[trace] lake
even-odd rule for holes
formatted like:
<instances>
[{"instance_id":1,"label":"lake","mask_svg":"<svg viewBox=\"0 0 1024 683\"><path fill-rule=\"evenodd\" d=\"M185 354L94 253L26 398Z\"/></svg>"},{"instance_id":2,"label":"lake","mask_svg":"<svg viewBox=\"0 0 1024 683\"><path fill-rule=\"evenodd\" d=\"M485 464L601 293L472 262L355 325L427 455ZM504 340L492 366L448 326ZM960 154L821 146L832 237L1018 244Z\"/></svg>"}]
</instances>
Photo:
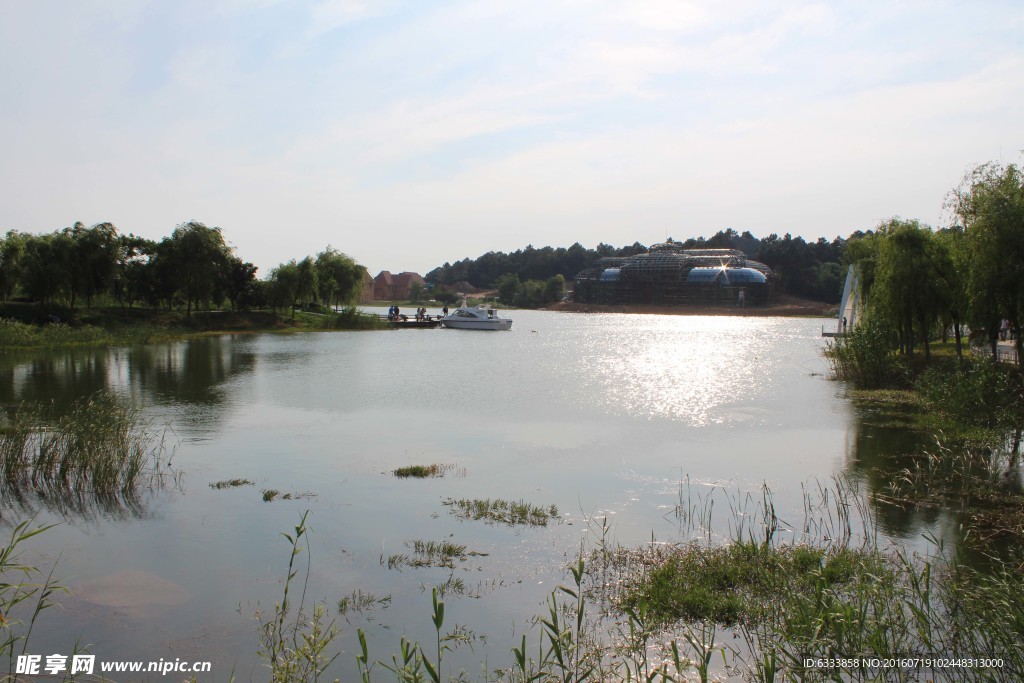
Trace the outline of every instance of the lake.
<instances>
[{"instance_id":1,"label":"lake","mask_svg":"<svg viewBox=\"0 0 1024 683\"><path fill-rule=\"evenodd\" d=\"M868 487L882 487L900 455L919 446L920 436L856 413L842 384L828 380L821 328L833 320L756 317L660 316L513 311L513 331L416 330L235 335L135 348L14 353L0 355L0 402L47 401L61 408L96 392L113 392L133 402L173 448L173 477L144 497L137 509L96 509L62 514L38 502L2 510L6 526L34 511L38 523L60 522L33 542L35 561L51 564L72 592L41 617L28 651L69 653L77 641L102 659L210 660L214 671L205 680L263 680L254 615L279 601L291 549L281 532L290 532L309 509L307 604L324 599L342 629L337 674L348 676L353 666L355 629L366 629L373 657L390 658L402 635L431 642L431 587L459 578L462 589L447 595L447 623L465 624L481 637L467 661L507 664L510 650L582 546L593 547L603 518L610 527L609 540L626 545L687 540L692 525L680 511L716 505L712 537L731 536L769 486L779 517L799 530L806 503L841 474ZM499 498L557 507L560 520L545 527L512 527L460 520L444 502L448 499ZM880 531L895 543L916 545L924 532L948 537L955 525L946 511L873 510ZM410 553L413 540L458 542L474 553L451 568L387 567L390 556ZM454 466L440 479L398 479L390 473L400 466L433 463ZM376 598L377 608L337 615L337 601L354 593ZM236 477L255 484L214 490L210 484ZM265 502L260 492L269 488L293 497Z\"/></svg>"}]
</instances>

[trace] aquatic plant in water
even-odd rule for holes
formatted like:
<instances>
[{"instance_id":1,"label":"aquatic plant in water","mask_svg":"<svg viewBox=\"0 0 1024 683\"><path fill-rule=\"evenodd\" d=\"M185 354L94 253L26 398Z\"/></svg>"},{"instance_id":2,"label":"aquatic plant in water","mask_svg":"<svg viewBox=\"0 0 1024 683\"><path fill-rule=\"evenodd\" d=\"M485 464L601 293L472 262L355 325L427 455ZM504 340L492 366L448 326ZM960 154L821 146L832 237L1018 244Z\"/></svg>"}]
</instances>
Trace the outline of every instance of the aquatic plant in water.
<instances>
[{"instance_id":1,"label":"aquatic plant in water","mask_svg":"<svg viewBox=\"0 0 1024 683\"><path fill-rule=\"evenodd\" d=\"M254 485L253 481L247 479L235 478L236 479L224 480L210 483L210 487L218 490L226 488L230 488Z\"/></svg>"},{"instance_id":2,"label":"aquatic plant in water","mask_svg":"<svg viewBox=\"0 0 1024 683\"><path fill-rule=\"evenodd\" d=\"M35 536L49 529L53 525L31 527L30 521L22 521L15 526L6 545L0 548L0 621L0 654L8 659L8 672L6 677L0 676L4 680L14 680L16 655L24 653L36 621L42 611L54 605L53 598L55 594L68 591L53 576L53 568L41 583L39 579L40 569L24 562L21 557L24 544Z\"/></svg>"},{"instance_id":3,"label":"aquatic plant in water","mask_svg":"<svg viewBox=\"0 0 1024 683\"><path fill-rule=\"evenodd\" d=\"M50 409L32 404L22 405L10 414L0 435L0 498L23 503L32 495L59 509L85 510L96 504L106 508L135 507L144 489L162 485L167 466L164 433L156 432L141 418L137 409L104 392L76 402L67 413L55 417Z\"/></svg>"},{"instance_id":4,"label":"aquatic plant in water","mask_svg":"<svg viewBox=\"0 0 1024 683\"><path fill-rule=\"evenodd\" d=\"M467 552L467 546L450 542L446 540L441 542L417 540L405 544L413 549L413 554L392 554L386 562L389 569L400 568L404 566L415 567L439 567L454 568L456 560L464 561L471 555L480 556L485 554L474 552Z\"/></svg>"},{"instance_id":5,"label":"aquatic plant in water","mask_svg":"<svg viewBox=\"0 0 1024 683\"><path fill-rule=\"evenodd\" d=\"M506 524L512 526L519 525L546 526L549 521L558 520L558 509L554 504L544 507L538 506L521 501L515 502L502 499L446 499L443 504L451 508L453 513L462 518Z\"/></svg>"},{"instance_id":6,"label":"aquatic plant in water","mask_svg":"<svg viewBox=\"0 0 1024 683\"><path fill-rule=\"evenodd\" d=\"M443 477L447 473L455 470L455 465L449 464L434 463L429 465L413 465L398 468L392 471L393 476L400 478L436 478Z\"/></svg>"}]
</instances>

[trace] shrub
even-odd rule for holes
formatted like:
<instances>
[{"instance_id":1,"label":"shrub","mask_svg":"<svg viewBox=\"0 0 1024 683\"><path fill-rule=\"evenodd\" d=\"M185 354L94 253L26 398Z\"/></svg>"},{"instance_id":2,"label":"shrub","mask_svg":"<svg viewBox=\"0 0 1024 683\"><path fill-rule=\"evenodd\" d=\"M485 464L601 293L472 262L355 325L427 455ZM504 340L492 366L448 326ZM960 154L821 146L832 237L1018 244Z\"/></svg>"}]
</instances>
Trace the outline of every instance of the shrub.
<instances>
[{"instance_id":1,"label":"shrub","mask_svg":"<svg viewBox=\"0 0 1024 683\"><path fill-rule=\"evenodd\" d=\"M881 388L901 380L902 366L892 353L897 347L895 333L885 325L869 318L845 336L837 338L829 346L825 353L830 362L834 378L850 382L859 389L870 389Z\"/></svg>"},{"instance_id":2,"label":"shrub","mask_svg":"<svg viewBox=\"0 0 1024 683\"><path fill-rule=\"evenodd\" d=\"M917 381L917 388L928 404L963 424L990 428L1011 427L1019 423L1024 402L1018 375L988 357L966 358L954 366L934 366L927 369Z\"/></svg>"}]
</instances>

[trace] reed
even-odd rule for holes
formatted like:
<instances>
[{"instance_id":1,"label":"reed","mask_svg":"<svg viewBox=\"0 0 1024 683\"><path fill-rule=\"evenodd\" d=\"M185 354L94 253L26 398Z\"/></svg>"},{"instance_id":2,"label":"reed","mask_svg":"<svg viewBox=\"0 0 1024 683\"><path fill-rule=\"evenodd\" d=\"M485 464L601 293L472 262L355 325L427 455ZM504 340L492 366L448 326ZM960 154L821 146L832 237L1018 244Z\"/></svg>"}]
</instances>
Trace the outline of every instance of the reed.
<instances>
[{"instance_id":1,"label":"reed","mask_svg":"<svg viewBox=\"0 0 1024 683\"><path fill-rule=\"evenodd\" d=\"M434 463L429 465L413 465L398 468L392 471L393 476L400 478L437 478L444 477L446 474L455 470L456 466L453 464Z\"/></svg>"},{"instance_id":2,"label":"reed","mask_svg":"<svg viewBox=\"0 0 1024 683\"><path fill-rule=\"evenodd\" d=\"M210 483L211 488L219 490L226 488L231 488L243 486L249 486L254 485L253 481L247 479L235 478L236 479L224 480Z\"/></svg>"},{"instance_id":3,"label":"reed","mask_svg":"<svg viewBox=\"0 0 1024 683\"><path fill-rule=\"evenodd\" d=\"M354 591L350 594L342 597L339 601L337 607L338 614L342 616L346 615L351 611L357 612L362 614L368 612L378 609L385 609L390 605L392 598L390 594L379 597L371 593L364 592L360 589Z\"/></svg>"},{"instance_id":4,"label":"reed","mask_svg":"<svg viewBox=\"0 0 1024 683\"><path fill-rule=\"evenodd\" d=\"M31 494L57 505L73 509L87 508L91 501L113 506L135 504L144 488L161 485L167 466L164 433L155 432L140 416L136 409L107 394L101 393L75 403L67 413L55 418L47 408L26 404L12 412L0 437L0 488L5 498L21 501Z\"/></svg>"},{"instance_id":5,"label":"reed","mask_svg":"<svg viewBox=\"0 0 1024 683\"><path fill-rule=\"evenodd\" d=\"M961 361L934 365L923 372L916 382L916 387L931 409L940 412L947 421L951 419L964 426L976 426L991 429L1011 429L1020 425L1024 414L1024 389L1019 369L993 361L990 357L967 357Z\"/></svg>"},{"instance_id":6,"label":"reed","mask_svg":"<svg viewBox=\"0 0 1024 683\"><path fill-rule=\"evenodd\" d=\"M848 381L860 389L874 389L901 383L905 371L895 356L897 345L894 332L883 325L869 318L844 337L840 337L829 343L824 355L831 365L831 373L834 379Z\"/></svg>"},{"instance_id":7,"label":"reed","mask_svg":"<svg viewBox=\"0 0 1024 683\"><path fill-rule=\"evenodd\" d=\"M15 681L15 665L17 655L25 653L36 620L44 610L54 605L53 596L68 591L53 576L53 567L40 583L41 570L23 561L22 554L26 542L54 525L32 527L29 521L23 521L14 526L6 546L0 547L0 655L8 659L8 674L3 680Z\"/></svg>"},{"instance_id":8,"label":"reed","mask_svg":"<svg viewBox=\"0 0 1024 683\"><path fill-rule=\"evenodd\" d=\"M305 511L292 533L281 533L291 548L282 598L268 614L257 611L256 618L259 625L260 643L259 654L267 661L272 683L304 683L317 682L340 653L329 654L328 649L339 633L334 621L328 621L326 606L321 602L315 603L310 614L305 612L305 599L311 565L308 549L305 575L297 598L292 595L293 584L300 570L296 562L303 551L302 543L310 531L307 523L309 512Z\"/></svg>"},{"instance_id":9,"label":"reed","mask_svg":"<svg viewBox=\"0 0 1024 683\"><path fill-rule=\"evenodd\" d=\"M516 502L502 499L446 499L443 504L449 507L455 515L463 519L482 520L491 523L499 523L511 526L523 525L530 526L547 526L549 521L554 521L559 519L557 506L553 505L544 507L538 506L521 501Z\"/></svg>"},{"instance_id":10,"label":"reed","mask_svg":"<svg viewBox=\"0 0 1024 683\"><path fill-rule=\"evenodd\" d=\"M416 540L405 544L413 550L413 555L403 554L392 554L387 560L388 569L399 569L404 566L414 567L437 567L454 568L456 559L461 562L466 560L469 555L480 555L480 553L467 553L467 546L453 543L447 540L439 542L431 541ZM381 561L383 565L383 555Z\"/></svg>"},{"instance_id":11,"label":"reed","mask_svg":"<svg viewBox=\"0 0 1024 683\"><path fill-rule=\"evenodd\" d=\"M804 521L788 524L778 517L768 488L755 495L730 494L718 510L728 510L729 523L714 521L710 496L696 502L680 499L680 506L701 511L690 528L693 540L677 546L653 542L638 549L608 547L606 524L601 527L601 545L588 555L584 547L568 569L569 580L549 594L544 611L511 648L513 663L508 669L486 673L483 680L516 682L633 680L672 683L695 680L810 681L938 680L959 681L1017 681L1024 671L1024 576L1008 567L985 573L965 568L943 554L927 558L878 547L857 487L838 479L833 483L805 487ZM444 671L449 651L474 637L464 625L447 629L443 589L434 588L431 615L437 637L424 645L403 638L388 660L372 660L363 630L357 631L359 645L355 657L360 679L369 683L380 666L388 680L413 681L470 680L466 674ZM861 658L895 659L913 654L985 658L989 664L931 670L919 663L886 669L860 665ZM324 662L334 632L312 619L291 628L309 639L306 649ZM409 547L427 557L466 553L463 545L414 541ZM729 528L734 536L723 543L708 541L707 527ZM339 611L370 603L371 597L356 593L339 603ZM855 661L827 669L806 666L807 658ZM297 574L290 563L284 600L275 614L288 613L288 584ZM290 539L295 560L306 517ZM289 631L281 618L269 634ZM276 677L272 680L316 680Z\"/></svg>"}]
</instances>

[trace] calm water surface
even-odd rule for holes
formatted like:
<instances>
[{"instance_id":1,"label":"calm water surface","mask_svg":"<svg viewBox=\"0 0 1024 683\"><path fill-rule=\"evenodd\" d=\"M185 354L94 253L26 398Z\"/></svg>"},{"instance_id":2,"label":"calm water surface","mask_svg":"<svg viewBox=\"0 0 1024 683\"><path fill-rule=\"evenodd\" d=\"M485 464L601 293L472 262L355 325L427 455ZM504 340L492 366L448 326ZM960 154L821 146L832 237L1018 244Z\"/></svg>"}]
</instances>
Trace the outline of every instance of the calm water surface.
<instances>
[{"instance_id":1,"label":"calm water surface","mask_svg":"<svg viewBox=\"0 0 1024 683\"><path fill-rule=\"evenodd\" d=\"M36 543L73 592L45 616L31 650L68 653L76 640L103 659L210 659L216 680L262 678L253 615L279 598L290 549L281 536L309 509L311 571L307 601L322 599L332 606L354 590L392 598L389 607L337 619L343 630L340 674L351 670L354 629L367 629L373 653L382 658L395 651L400 635L430 640L430 586L461 578L471 596L449 596L448 621L469 625L490 640L470 659L499 666L529 616L541 613L546 594L564 579L563 568L583 540L594 541L594 519L609 518L614 540L624 545L686 538L676 507L724 491L726 502L771 487L780 516L799 525L805 493L841 473L881 486L875 463L915 444L855 416L842 384L826 380L819 319L574 314L515 311L512 332L437 330L227 336L167 345L0 356L0 403L49 400L61 406L100 390L129 396L155 424L168 426L179 481L147 497L141 510L59 515L37 504L37 522L61 521ZM563 521L545 528L510 528L457 520L441 502L448 498L505 498L558 507ZM451 540L479 553L455 569L388 569L380 562L415 540ZM899 542L951 525L941 512L928 519L890 511L878 516L882 531ZM458 471L438 480L400 480L388 475L397 466L436 463L454 464ZM142 594L113 600L95 595L105 580L126 585L143 581ZM208 484L235 477L253 479L255 486L214 491ZM305 497L264 503L259 490L271 488ZM27 513L7 508L2 519L8 524Z\"/></svg>"}]
</instances>

